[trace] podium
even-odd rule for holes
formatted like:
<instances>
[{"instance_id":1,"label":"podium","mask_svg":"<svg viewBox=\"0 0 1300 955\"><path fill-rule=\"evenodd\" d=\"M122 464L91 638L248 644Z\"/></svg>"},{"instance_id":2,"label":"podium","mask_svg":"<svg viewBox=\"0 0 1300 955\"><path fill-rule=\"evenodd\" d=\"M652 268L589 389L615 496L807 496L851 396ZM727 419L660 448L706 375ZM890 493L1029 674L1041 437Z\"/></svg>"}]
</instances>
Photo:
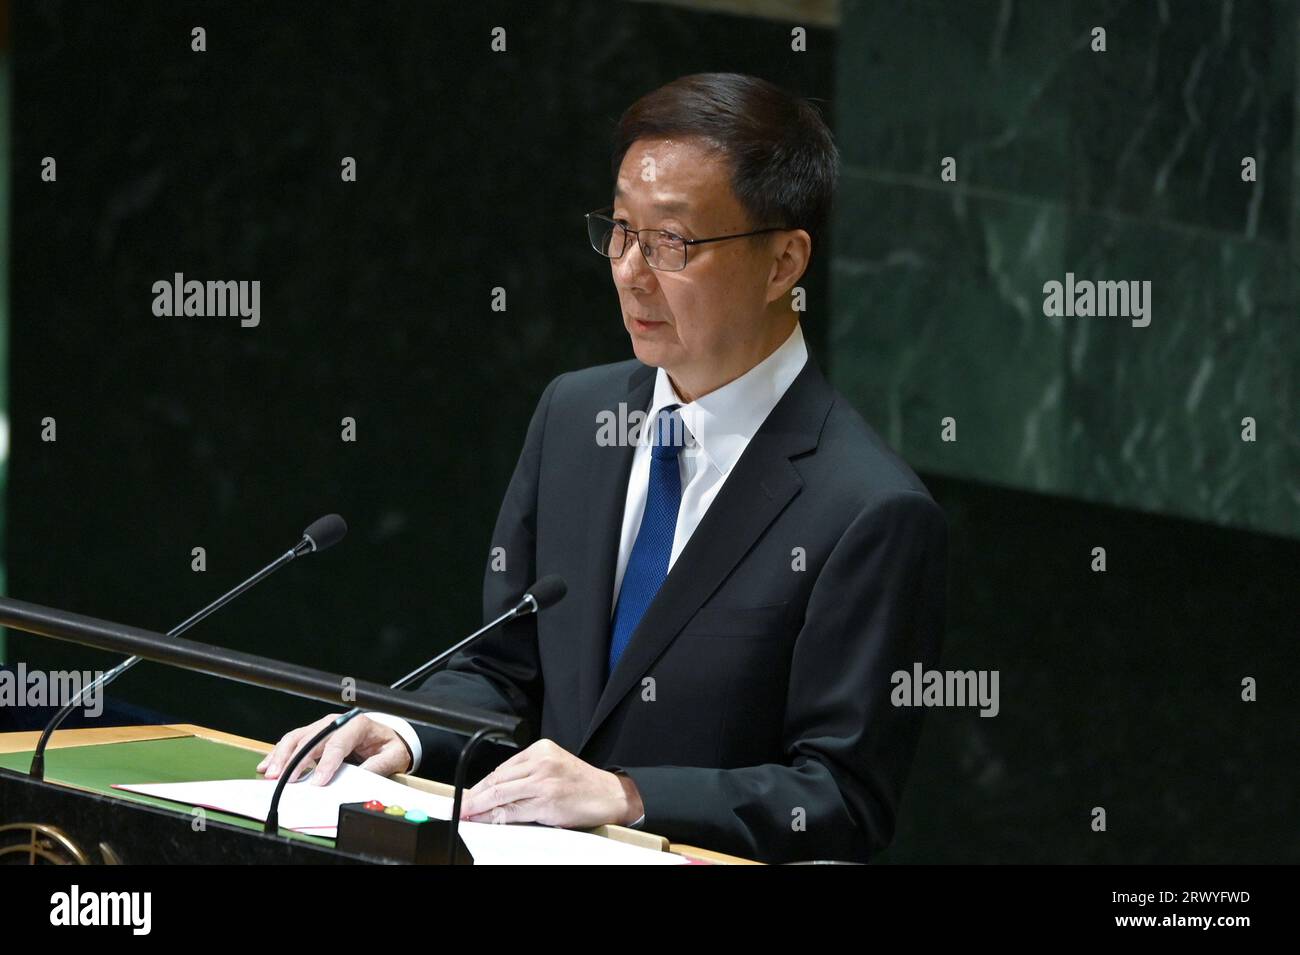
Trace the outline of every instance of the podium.
<instances>
[{"instance_id":1,"label":"podium","mask_svg":"<svg viewBox=\"0 0 1300 955\"><path fill-rule=\"evenodd\" d=\"M47 754L46 781L35 780L26 775L38 732L0 733L0 862L57 862L77 864L377 864L385 860L339 851L331 838L284 831L274 836L263 832L261 822L212 810L203 810L136 793L112 789L113 784L195 781L218 778L259 778L254 768L272 744L190 724L62 730L53 735ZM760 864L749 860L683 844L647 832L610 825L587 830L593 834L650 849L676 853L693 862L705 864ZM452 785L398 773L392 779L435 794L452 796Z\"/></svg>"}]
</instances>

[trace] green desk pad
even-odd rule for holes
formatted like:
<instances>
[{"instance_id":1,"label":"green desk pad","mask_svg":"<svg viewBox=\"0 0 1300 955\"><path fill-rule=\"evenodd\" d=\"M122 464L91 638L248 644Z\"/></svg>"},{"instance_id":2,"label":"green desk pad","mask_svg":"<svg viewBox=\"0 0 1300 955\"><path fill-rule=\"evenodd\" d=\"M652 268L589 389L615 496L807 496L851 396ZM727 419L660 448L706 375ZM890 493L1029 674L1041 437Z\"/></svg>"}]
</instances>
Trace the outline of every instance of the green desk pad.
<instances>
[{"instance_id":1,"label":"green desk pad","mask_svg":"<svg viewBox=\"0 0 1300 955\"><path fill-rule=\"evenodd\" d=\"M161 739L107 743L46 750L45 778L50 782L67 784L117 798L187 813L195 808L189 804L111 788L115 784L134 784L188 782L208 780L261 778L255 769L263 754L236 746L195 737ZM248 829L261 831L263 823L244 817L204 808L205 817ZM0 753L0 766L25 773L29 770L33 752ZM335 840L281 829L281 835L331 847Z\"/></svg>"}]
</instances>

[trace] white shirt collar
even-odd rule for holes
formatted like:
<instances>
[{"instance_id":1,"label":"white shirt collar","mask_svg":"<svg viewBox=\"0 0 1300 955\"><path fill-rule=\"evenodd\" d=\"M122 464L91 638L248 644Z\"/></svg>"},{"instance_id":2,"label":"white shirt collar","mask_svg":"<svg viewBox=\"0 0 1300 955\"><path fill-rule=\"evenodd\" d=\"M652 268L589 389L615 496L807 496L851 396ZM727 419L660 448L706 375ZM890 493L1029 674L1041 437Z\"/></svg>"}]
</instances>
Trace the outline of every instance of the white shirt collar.
<instances>
[{"instance_id":1,"label":"white shirt collar","mask_svg":"<svg viewBox=\"0 0 1300 955\"><path fill-rule=\"evenodd\" d=\"M685 403L676 392L663 367L657 369L653 400L641 436L641 444L648 444L652 429L648 425L666 405L679 404L682 422L707 461L723 474L728 473L764 421L805 365L808 354L800 325L798 321L784 343L765 359L738 378L692 402ZM689 444L682 453L693 453Z\"/></svg>"}]
</instances>

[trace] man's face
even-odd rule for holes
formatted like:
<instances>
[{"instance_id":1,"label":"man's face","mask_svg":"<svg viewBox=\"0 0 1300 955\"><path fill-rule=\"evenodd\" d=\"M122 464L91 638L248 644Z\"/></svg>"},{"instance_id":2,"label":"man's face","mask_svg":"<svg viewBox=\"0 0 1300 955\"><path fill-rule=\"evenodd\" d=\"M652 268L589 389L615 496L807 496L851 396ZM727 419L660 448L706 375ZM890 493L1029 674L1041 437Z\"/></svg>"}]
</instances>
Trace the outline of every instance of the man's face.
<instances>
[{"instance_id":1,"label":"man's face","mask_svg":"<svg viewBox=\"0 0 1300 955\"><path fill-rule=\"evenodd\" d=\"M679 272L650 269L639 247L632 244L610 264L623 315L638 360L665 369L676 383L698 393L737 377L762 358L771 336L771 322L764 319L771 276L777 265L771 241L781 232L687 247L687 266ZM636 141L625 155L618 174L611 217L633 229L650 228L666 230L688 239L744 233L768 223L751 224L733 193L725 160L692 140L648 139Z\"/></svg>"}]
</instances>

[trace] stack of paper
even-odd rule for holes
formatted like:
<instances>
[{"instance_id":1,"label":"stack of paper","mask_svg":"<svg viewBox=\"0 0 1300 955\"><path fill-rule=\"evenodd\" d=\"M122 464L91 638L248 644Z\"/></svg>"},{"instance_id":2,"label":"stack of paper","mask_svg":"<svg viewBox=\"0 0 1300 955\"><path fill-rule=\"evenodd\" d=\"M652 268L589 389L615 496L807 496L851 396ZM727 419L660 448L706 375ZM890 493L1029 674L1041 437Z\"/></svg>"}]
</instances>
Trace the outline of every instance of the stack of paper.
<instances>
[{"instance_id":1,"label":"stack of paper","mask_svg":"<svg viewBox=\"0 0 1300 955\"><path fill-rule=\"evenodd\" d=\"M642 848L588 833L534 824L495 825L461 820L459 832L477 864L682 864L688 861L677 854ZM432 818L450 820L453 799L414 788L350 764L344 764L326 787L310 783L312 772L286 786L278 808L281 827L331 838L335 837L339 805L376 799L387 805L399 805L406 809L421 809ZM115 785L115 788L265 821L277 780L239 779L180 783Z\"/></svg>"}]
</instances>

